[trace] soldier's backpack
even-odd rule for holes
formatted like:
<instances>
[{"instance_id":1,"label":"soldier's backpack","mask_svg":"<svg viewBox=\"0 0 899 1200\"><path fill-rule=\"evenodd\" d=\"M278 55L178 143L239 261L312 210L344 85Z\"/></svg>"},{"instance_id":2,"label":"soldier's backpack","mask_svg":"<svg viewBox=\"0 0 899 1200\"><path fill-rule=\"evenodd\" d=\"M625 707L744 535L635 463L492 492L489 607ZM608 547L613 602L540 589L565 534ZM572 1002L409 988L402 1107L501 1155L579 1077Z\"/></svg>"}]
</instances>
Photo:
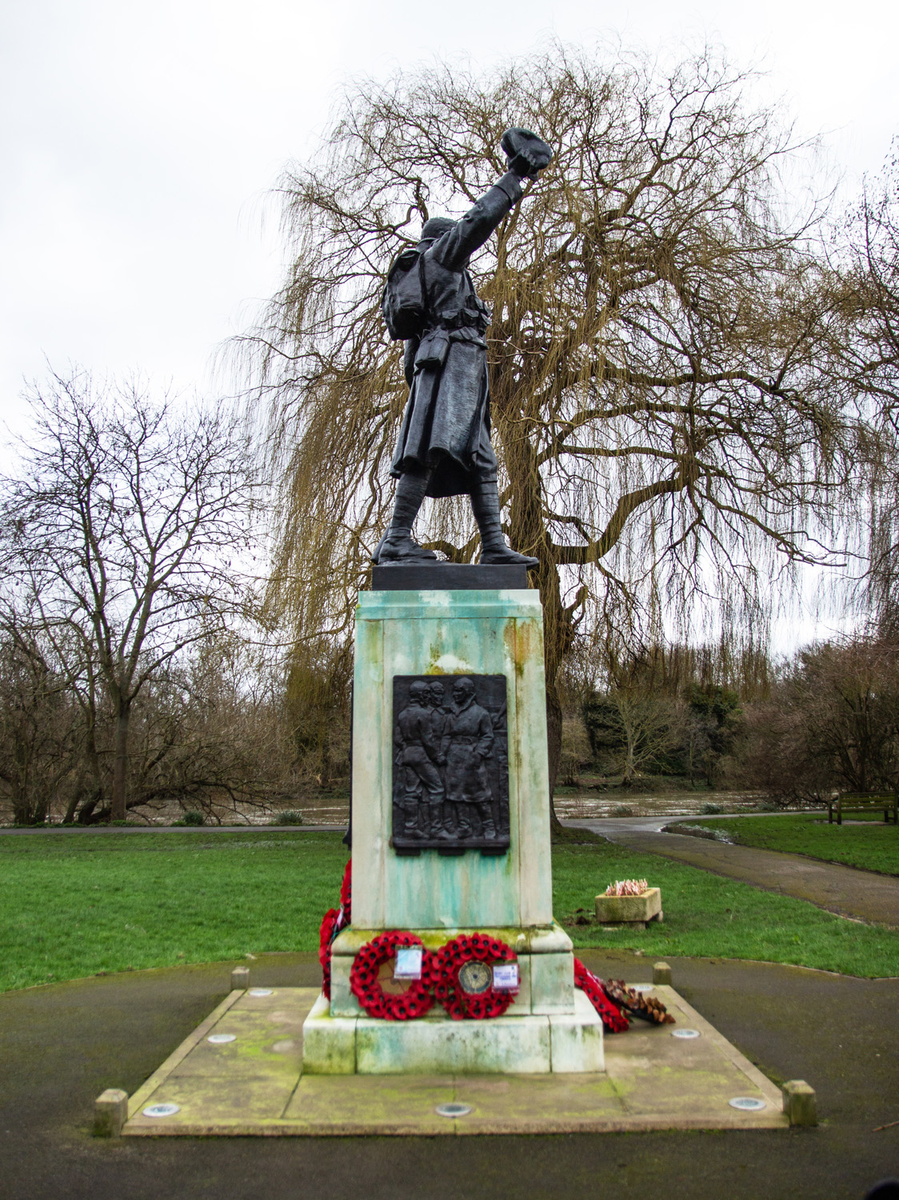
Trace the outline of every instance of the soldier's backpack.
<instances>
[{"instance_id":1,"label":"soldier's backpack","mask_svg":"<svg viewBox=\"0 0 899 1200\"><path fill-rule=\"evenodd\" d=\"M390 336L394 340L405 340L421 336L426 326L429 313L423 256L417 248L410 247L400 253L391 265L382 297L382 310Z\"/></svg>"}]
</instances>

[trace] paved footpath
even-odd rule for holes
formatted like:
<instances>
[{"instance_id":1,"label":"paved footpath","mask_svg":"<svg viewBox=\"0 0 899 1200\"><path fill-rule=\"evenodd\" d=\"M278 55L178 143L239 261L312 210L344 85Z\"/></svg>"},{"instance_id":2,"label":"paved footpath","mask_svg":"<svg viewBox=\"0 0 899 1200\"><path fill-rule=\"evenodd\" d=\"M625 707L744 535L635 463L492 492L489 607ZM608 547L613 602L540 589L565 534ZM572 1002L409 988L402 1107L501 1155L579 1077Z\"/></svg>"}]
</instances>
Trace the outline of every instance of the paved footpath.
<instances>
[{"instance_id":1,"label":"paved footpath","mask_svg":"<svg viewBox=\"0 0 899 1200\"><path fill-rule=\"evenodd\" d=\"M662 824L672 824L671 818L631 819L606 819L570 821L564 823L592 829L614 843L633 850L660 855L719 875L740 880L761 888L802 899L835 913L864 921L899 928L899 878L818 861L799 855L735 845L687 835L660 832Z\"/></svg>"}]
</instances>

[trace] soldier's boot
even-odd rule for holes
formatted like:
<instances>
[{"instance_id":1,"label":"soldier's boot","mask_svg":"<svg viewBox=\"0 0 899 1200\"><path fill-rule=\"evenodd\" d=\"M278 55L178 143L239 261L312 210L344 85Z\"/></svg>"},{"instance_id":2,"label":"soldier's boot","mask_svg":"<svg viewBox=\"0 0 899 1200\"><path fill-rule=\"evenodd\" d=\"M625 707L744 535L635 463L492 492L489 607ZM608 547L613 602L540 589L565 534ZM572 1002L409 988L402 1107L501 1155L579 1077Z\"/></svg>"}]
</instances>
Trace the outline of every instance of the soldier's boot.
<instances>
[{"instance_id":1,"label":"soldier's boot","mask_svg":"<svg viewBox=\"0 0 899 1200\"><path fill-rule=\"evenodd\" d=\"M432 561L437 557L435 553L422 547L412 538L411 530L424 498L430 476L430 471L420 475L404 474L397 483L393 513L390 524L371 556L373 562L378 564Z\"/></svg>"},{"instance_id":2,"label":"soldier's boot","mask_svg":"<svg viewBox=\"0 0 899 1200\"><path fill-rule=\"evenodd\" d=\"M438 838L443 836L442 814L442 805L438 802L430 802L427 807L427 828L425 832L427 838L432 839Z\"/></svg>"},{"instance_id":3,"label":"soldier's boot","mask_svg":"<svg viewBox=\"0 0 899 1200\"><path fill-rule=\"evenodd\" d=\"M484 564L538 566L538 558L518 554L507 545L501 529L499 500L496 479L478 479L474 485L471 494L472 509L481 535L481 547L480 562Z\"/></svg>"},{"instance_id":4,"label":"soldier's boot","mask_svg":"<svg viewBox=\"0 0 899 1200\"><path fill-rule=\"evenodd\" d=\"M403 835L406 839L415 840L420 840L422 836L418 823L419 816L418 809L411 811L407 811L405 815L405 823Z\"/></svg>"},{"instance_id":5,"label":"soldier's boot","mask_svg":"<svg viewBox=\"0 0 899 1200\"><path fill-rule=\"evenodd\" d=\"M453 840L455 836L451 822L451 818L448 817L448 805L443 802L432 807L432 836L442 841Z\"/></svg>"},{"instance_id":6,"label":"soldier's boot","mask_svg":"<svg viewBox=\"0 0 899 1200\"><path fill-rule=\"evenodd\" d=\"M497 834L491 811L489 805L482 805L478 808L482 827L481 836L489 840L495 840Z\"/></svg>"},{"instance_id":7,"label":"soldier's boot","mask_svg":"<svg viewBox=\"0 0 899 1200\"><path fill-rule=\"evenodd\" d=\"M450 839L454 840L457 836L455 816L451 804L445 801L442 807L442 831L439 837L444 840Z\"/></svg>"}]
</instances>

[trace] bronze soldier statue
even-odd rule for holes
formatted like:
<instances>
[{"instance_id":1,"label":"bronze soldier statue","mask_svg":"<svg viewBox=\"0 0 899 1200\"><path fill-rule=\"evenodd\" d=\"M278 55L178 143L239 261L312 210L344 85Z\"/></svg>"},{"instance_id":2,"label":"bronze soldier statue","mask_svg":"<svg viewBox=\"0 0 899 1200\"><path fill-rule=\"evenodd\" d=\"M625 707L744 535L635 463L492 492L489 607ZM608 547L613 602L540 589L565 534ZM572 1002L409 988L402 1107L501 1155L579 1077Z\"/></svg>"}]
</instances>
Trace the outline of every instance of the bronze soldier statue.
<instances>
[{"instance_id":1,"label":"bronze soldier statue","mask_svg":"<svg viewBox=\"0 0 899 1200\"><path fill-rule=\"evenodd\" d=\"M404 365L410 392L390 473L398 480L391 524L371 557L378 564L418 562L437 559L434 553L420 546L412 537L412 527L424 498L469 494L481 537L481 563L536 566L539 560L516 553L506 543L501 530L496 457L490 443L489 393L485 334L490 320L489 308L477 297L467 266L472 253L482 246L522 195L522 178L535 178L551 159L551 148L527 130L510 129L501 141L508 158L508 171L461 219L431 218L424 223L418 248L404 252L392 267L385 292L384 311L392 336L405 339ZM402 288L417 293L416 317L405 322L395 316Z\"/></svg>"}]
</instances>

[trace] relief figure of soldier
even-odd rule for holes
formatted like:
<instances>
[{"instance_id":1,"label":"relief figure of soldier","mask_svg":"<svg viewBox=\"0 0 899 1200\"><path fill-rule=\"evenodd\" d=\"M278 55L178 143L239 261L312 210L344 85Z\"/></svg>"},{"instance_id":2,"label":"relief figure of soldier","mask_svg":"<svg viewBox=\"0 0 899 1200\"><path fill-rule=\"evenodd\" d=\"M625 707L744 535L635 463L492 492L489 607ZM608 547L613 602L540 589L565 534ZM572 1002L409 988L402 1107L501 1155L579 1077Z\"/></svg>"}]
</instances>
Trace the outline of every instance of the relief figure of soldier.
<instances>
[{"instance_id":1,"label":"relief figure of soldier","mask_svg":"<svg viewBox=\"0 0 899 1200\"><path fill-rule=\"evenodd\" d=\"M441 769L446 761L442 746L443 732L443 714L434 710L429 683L417 680L410 687L408 704L396 717L394 738L397 751L396 763L401 775L397 799L403 818L402 837L416 841L423 836L451 836L442 825L446 795Z\"/></svg>"},{"instance_id":2,"label":"relief figure of soldier","mask_svg":"<svg viewBox=\"0 0 899 1200\"><path fill-rule=\"evenodd\" d=\"M494 731L490 714L476 702L474 684L470 678L461 677L452 685L454 708L447 718L444 736L446 792L448 802L457 814L459 839L477 836L492 840L497 837L492 810L492 797L486 763L494 748Z\"/></svg>"}]
</instances>

